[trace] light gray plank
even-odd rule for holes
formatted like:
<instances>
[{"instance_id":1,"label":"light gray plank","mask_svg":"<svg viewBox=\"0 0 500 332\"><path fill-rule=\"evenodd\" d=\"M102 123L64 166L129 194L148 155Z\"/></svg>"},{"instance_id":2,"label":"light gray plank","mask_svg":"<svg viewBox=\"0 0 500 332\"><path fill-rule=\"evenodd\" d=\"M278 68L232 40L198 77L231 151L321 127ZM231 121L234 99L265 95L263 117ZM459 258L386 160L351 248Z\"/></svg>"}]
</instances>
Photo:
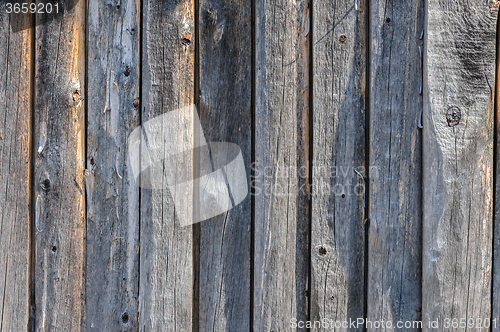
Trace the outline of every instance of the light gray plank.
<instances>
[{"instance_id":1,"label":"light gray plank","mask_svg":"<svg viewBox=\"0 0 500 332\"><path fill-rule=\"evenodd\" d=\"M141 243L140 256L139 331L193 331L193 285L194 281L193 252L193 226L180 227L172 196L169 190L154 190L143 188L141 192ZM194 0L183 0L167 2L157 0L143 1L143 31L142 52L143 56L142 117L143 127L147 122L162 114L194 104ZM192 171L192 164L176 165L175 170L183 170ZM164 164L170 171L173 166ZM179 142L172 142L168 144L179 144Z\"/></svg>"},{"instance_id":2,"label":"light gray plank","mask_svg":"<svg viewBox=\"0 0 500 332\"><path fill-rule=\"evenodd\" d=\"M127 137L140 123L139 105L140 49L140 1L134 0L111 2L92 0L88 2L88 35L87 39L88 79L87 171L86 180L87 210L88 221L87 238L85 321L85 329L89 331L104 330L136 331L138 327L139 241L139 189L131 171L131 160L127 158Z\"/></svg>"},{"instance_id":3,"label":"light gray plank","mask_svg":"<svg viewBox=\"0 0 500 332\"><path fill-rule=\"evenodd\" d=\"M420 1L392 1L384 2L372 0L370 4L371 43L370 54L370 126L369 151L370 155L369 214L370 226L369 230L368 285L368 320L374 321L409 322L421 320L422 226L422 131L419 126L423 103L423 97L420 93L422 81L422 72L423 38L421 39L424 22L424 3ZM422 328L416 325L404 331L418 331ZM377 330L369 326L367 330Z\"/></svg>"},{"instance_id":4,"label":"light gray plank","mask_svg":"<svg viewBox=\"0 0 500 332\"><path fill-rule=\"evenodd\" d=\"M36 237L36 285L35 289L36 319L35 330L81 331L84 309L85 230L86 226L84 173L85 163L85 111L84 107L85 85L85 1L80 2L52 20L36 25L35 101L35 152L35 222L37 226Z\"/></svg>"},{"instance_id":5,"label":"light gray plank","mask_svg":"<svg viewBox=\"0 0 500 332\"><path fill-rule=\"evenodd\" d=\"M298 2L283 0L274 1L258 0L255 4L255 73L255 163L254 167L255 207L254 289L253 330L280 331L290 330L291 319L306 320L308 313L307 297L309 256L308 243L309 221L308 183L309 137L309 60L310 14L307 1Z\"/></svg>"},{"instance_id":6,"label":"light gray plank","mask_svg":"<svg viewBox=\"0 0 500 332\"><path fill-rule=\"evenodd\" d=\"M2 2L0 16L0 61L1 65L0 76L0 240L1 247L0 254L0 331L27 331L30 312L30 241L32 228L31 207L31 138L32 90L32 51L33 29L29 28L30 22L29 16L15 17L6 13ZM14 31L11 27L15 18L17 23L26 29Z\"/></svg>"},{"instance_id":7,"label":"light gray plank","mask_svg":"<svg viewBox=\"0 0 500 332\"><path fill-rule=\"evenodd\" d=\"M439 320L442 325L445 318L466 318L483 319L490 318L491 308L492 241L493 163L493 97L495 65L495 47L496 17L486 2L477 0L458 1L444 0L429 0L426 7L427 21L424 102L424 212L423 239L423 316L425 321ZM475 326L466 331L481 331ZM454 330L463 332L463 327ZM430 330L426 325L424 330Z\"/></svg>"},{"instance_id":8,"label":"light gray plank","mask_svg":"<svg viewBox=\"0 0 500 332\"><path fill-rule=\"evenodd\" d=\"M237 144L241 149L248 176L250 175L252 122L251 114L252 60L251 1L240 0L228 1L201 0L199 11L200 100L199 105L200 119L207 141L222 142L231 142ZM250 274L251 254L251 198L248 194L244 201L226 213L202 222L201 226L200 250L199 331L250 331L250 300L251 278ZM231 176L243 176L243 174L235 174ZM249 177L244 180L249 183Z\"/></svg>"},{"instance_id":9,"label":"light gray plank","mask_svg":"<svg viewBox=\"0 0 500 332\"><path fill-rule=\"evenodd\" d=\"M364 181L354 170L365 176L365 115L366 43L366 1L353 1L333 0L313 3L313 147L311 267L311 320L329 319L335 321L355 320L364 316L364 262L365 244L364 205L365 194ZM363 326L358 326L357 331L361 331Z\"/></svg>"},{"instance_id":10,"label":"light gray plank","mask_svg":"<svg viewBox=\"0 0 500 332\"><path fill-rule=\"evenodd\" d=\"M500 331L500 204L499 200L500 194L500 182L496 179L495 186L494 218L493 243L493 263L492 286L492 327L491 331L497 332ZM496 60L495 99L494 103L496 117L495 118L496 122L495 123L496 133L495 142L496 146L494 150L494 162L496 163L496 167L494 176L499 180L500 172L500 155L498 154L500 143L500 137L498 134L498 130L499 126L498 122L500 118L497 113L500 108L500 84L498 84L500 76L500 52L497 51L496 56ZM500 25L497 25L497 45L499 45L500 39L500 32L499 34ZM498 16L498 6L495 11Z\"/></svg>"}]
</instances>

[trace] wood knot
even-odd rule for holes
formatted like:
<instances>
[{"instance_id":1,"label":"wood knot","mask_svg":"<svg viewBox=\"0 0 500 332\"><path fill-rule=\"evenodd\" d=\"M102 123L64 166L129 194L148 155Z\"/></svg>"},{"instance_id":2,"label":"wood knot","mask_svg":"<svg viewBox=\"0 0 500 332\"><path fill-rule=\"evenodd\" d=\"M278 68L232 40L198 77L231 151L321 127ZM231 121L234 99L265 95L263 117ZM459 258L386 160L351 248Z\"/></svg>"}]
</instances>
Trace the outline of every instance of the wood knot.
<instances>
[{"instance_id":1,"label":"wood knot","mask_svg":"<svg viewBox=\"0 0 500 332\"><path fill-rule=\"evenodd\" d=\"M46 179L41 182L40 186L42 190L48 192L50 189L51 184L49 179Z\"/></svg>"},{"instance_id":2,"label":"wood knot","mask_svg":"<svg viewBox=\"0 0 500 332\"><path fill-rule=\"evenodd\" d=\"M72 100L76 102L80 101L80 92L79 90L75 90L73 93L72 98L74 99Z\"/></svg>"},{"instance_id":3,"label":"wood knot","mask_svg":"<svg viewBox=\"0 0 500 332\"><path fill-rule=\"evenodd\" d=\"M449 108L446 114L446 118L449 127L453 127L459 124L461 119L461 111L455 106L453 106Z\"/></svg>"},{"instance_id":4,"label":"wood knot","mask_svg":"<svg viewBox=\"0 0 500 332\"><path fill-rule=\"evenodd\" d=\"M122 316L122 320L123 324L127 324L129 320L129 317L127 312L124 312Z\"/></svg>"},{"instance_id":5,"label":"wood knot","mask_svg":"<svg viewBox=\"0 0 500 332\"><path fill-rule=\"evenodd\" d=\"M183 37L181 43L186 46L189 46L192 40L192 37L190 33L188 32L184 32Z\"/></svg>"},{"instance_id":6,"label":"wood knot","mask_svg":"<svg viewBox=\"0 0 500 332\"><path fill-rule=\"evenodd\" d=\"M220 24L220 26L215 30L213 38L214 38L215 43L219 43L221 40L224 33L224 24Z\"/></svg>"}]
</instances>

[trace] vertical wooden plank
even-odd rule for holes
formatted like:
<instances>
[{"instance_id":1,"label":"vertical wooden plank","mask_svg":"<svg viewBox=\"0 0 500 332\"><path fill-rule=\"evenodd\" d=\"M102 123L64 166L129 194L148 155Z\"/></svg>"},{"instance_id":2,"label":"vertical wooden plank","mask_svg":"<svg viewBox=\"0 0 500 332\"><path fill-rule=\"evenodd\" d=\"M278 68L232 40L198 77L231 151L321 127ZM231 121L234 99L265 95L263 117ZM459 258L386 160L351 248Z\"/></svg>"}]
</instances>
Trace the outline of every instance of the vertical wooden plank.
<instances>
[{"instance_id":1,"label":"vertical wooden plank","mask_svg":"<svg viewBox=\"0 0 500 332\"><path fill-rule=\"evenodd\" d=\"M494 91L496 15L486 2L477 0L458 1L444 0L428 0L426 5L427 25L424 102L424 168L423 313L425 322L439 320L441 329L445 328L445 319L490 319L492 237L493 161L493 103ZM475 325L466 331L478 331L483 330Z\"/></svg>"},{"instance_id":2,"label":"vertical wooden plank","mask_svg":"<svg viewBox=\"0 0 500 332\"><path fill-rule=\"evenodd\" d=\"M193 226L182 227L178 224L173 200L168 190L154 190L143 188L141 192L141 231L139 307L140 313L139 327L141 331L169 330L174 331L193 331ZM142 94L143 98L142 119L143 124L159 115L190 105L194 104L194 16L194 0L184 0L168 1L153 0L143 2L143 80ZM181 168L187 165L180 165L176 168Z\"/></svg>"},{"instance_id":3,"label":"vertical wooden plank","mask_svg":"<svg viewBox=\"0 0 500 332\"><path fill-rule=\"evenodd\" d=\"M0 15L0 62L2 66L0 73L0 247L0 331L27 331L30 309L30 268L31 196L31 141L32 81L32 50L33 30L29 26L31 22L29 15L18 17L19 23L26 28L16 32L11 29L10 19L14 16L7 14L2 3Z\"/></svg>"},{"instance_id":4,"label":"vertical wooden plank","mask_svg":"<svg viewBox=\"0 0 500 332\"><path fill-rule=\"evenodd\" d=\"M308 181L309 137L309 39L310 33L308 1L280 0L276 1L256 0L255 5L255 136L255 178L253 184L255 188L254 265L254 291L253 330L282 331L290 329L291 319L307 320L308 310L307 296L309 257L308 243L309 223Z\"/></svg>"},{"instance_id":5,"label":"vertical wooden plank","mask_svg":"<svg viewBox=\"0 0 500 332\"><path fill-rule=\"evenodd\" d=\"M494 151L495 173L494 175L496 179L494 183L495 187L494 216L493 243L493 261L492 290L492 321L500 322L500 204L499 200L500 194L500 182L498 181L500 173L500 156L498 152L500 145L500 136L498 131L500 118L498 115L500 108L500 52L498 52L498 45L500 45L500 26L497 19L497 33L496 38L497 46L496 59L495 82L494 110L495 114L495 144ZM500 331L500 324L496 323L492 327L491 331L497 332ZM498 6L495 11L498 16Z\"/></svg>"},{"instance_id":6,"label":"vertical wooden plank","mask_svg":"<svg viewBox=\"0 0 500 332\"><path fill-rule=\"evenodd\" d=\"M323 2L313 1L313 87L313 173L311 261L311 320L329 319L338 321L355 320L364 316L364 249L365 245L364 222L364 208L365 190L364 181L355 171L365 176L365 102L366 54L365 1L356 1L333 0ZM363 327L359 326L355 331L361 331Z\"/></svg>"},{"instance_id":7,"label":"vertical wooden plank","mask_svg":"<svg viewBox=\"0 0 500 332\"><path fill-rule=\"evenodd\" d=\"M36 322L35 329L40 330L80 331L83 319L85 249L84 243L86 223L85 216L85 189L84 185L85 143L84 85L85 73L85 1L81 1L72 8L51 20L36 26L35 105L35 198L36 248Z\"/></svg>"},{"instance_id":8,"label":"vertical wooden plank","mask_svg":"<svg viewBox=\"0 0 500 332\"><path fill-rule=\"evenodd\" d=\"M207 141L237 143L241 149L248 175L250 175L252 122L251 111L252 30L251 21L251 1L240 0L228 1L201 0L199 9L200 95L199 110L201 122ZM249 194L244 201L226 213L210 219L201 223L200 254L200 322L199 331L250 331L250 299L251 279L250 275L251 253L251 200Z\"/></svg>"},{"instance_id":9,"label":"vertical wooden plank","mask_svg":"<svg viewBox=\"0 0 500 332\"><path fill-rule=\"evenodd\" d=\"M86 330L125 331L137 331L138 325L139 242L139 190L132 173L130 164L131 160L127 158L127 137L140 123L139 105L140 53L140 0L132 0L109 2L91 0L88 4L88 31L87 46L88 68L88 89L87 163L86 184L88 224L87 228L86 323Z\"/></svg>"},{"instance_id":10,"label":"vertical wooden plank","mask_svg":"<svg viewBox=\"0 0 500 332\"><path fill-rule=\"evenodd\" d=\"M384 2L373 0L370 3L371 46L370 51L370 116L369 141L370 165L369 202L368 299L367 318L371 321L411 322L421 320L422 218L422 132L419 126L423 103L423 99L421 94L423 42L422 34L424 14L424 3L418 0ZM414 325L410 328L406 327L404 331L418 331L422 326ZM376 328L368 325L368 331Z\"/></svg>"}]
</instances>

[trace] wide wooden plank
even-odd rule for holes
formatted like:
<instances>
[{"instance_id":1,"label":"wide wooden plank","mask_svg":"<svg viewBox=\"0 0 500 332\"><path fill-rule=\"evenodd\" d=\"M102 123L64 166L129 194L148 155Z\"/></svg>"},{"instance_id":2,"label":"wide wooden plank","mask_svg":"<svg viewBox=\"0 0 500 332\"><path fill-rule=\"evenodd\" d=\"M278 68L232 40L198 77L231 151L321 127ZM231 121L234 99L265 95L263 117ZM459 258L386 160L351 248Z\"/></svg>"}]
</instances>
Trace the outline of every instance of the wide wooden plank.
<instances>
[{"instance_id":1,"label":"wide wooden plank","mask_svg":"<svg viewBox=\"0 0 500 332\"><path fill-rule=\"evenodd\" d=\"M181 227L170 190L166 190L142 188L140 205L141 231L139 311L139 331L193 331L193 320L194 294L193 287L194 280L193 253L193 226ZM158 0L143 1L143 29L142 52L143 56L142 115L143 129L145 124L160 115L194 104L194 16L194 0L180 0L167 2ZM165 144L165 148L182 143L190 143L182 141L187 137L178 137L179 142L152 142L152 144ZM192 165L175 165L174 170L171 165L164 164L165 168L172 171L184 169L191 170Z\"/></svg>"},{"instance_id":2,"label":"wide wooden plank","mask_svg":"<svg viewBox=\"0 0 500 332\"><path fill-rule=\"evenodd\" d=\"M35 142L35 182L36 266L35 272L36 280L35 304L36 330L80 331L83 319L85 246L84 242L86 225L84 172L85 164L85 116L84 112L85 80L85 1L80 1L77 5L52 20L36 26L35 102L34 138Z\"/></svg>"},{"instance_id":3,"label":"wide wooden plank","mask_svg":"<svg viewBox=\"0 0 500 332\"><path fill-rule=\"evenodd\" d=\"M87 171L86 177L87 213L87 237L85 325L88 330L123 331L137 331L138 325L139 243L139 189L131 171L131 161L127 156L127 138L133 129L140 124L139 104L140 66L140 1L132 0L110 3L97 0L91 0L88 4L88 34L87 41L88 75Z\"/></svg>"},{"instance_id":4,"label":"wide wooden plank","mask_svg":"<svg viewBox=\"0 0 500 332\"><path fill-rule=\"evenodd\" d=\"M487 2L476 0L461 1L443 0L428 0L426 9L427 19L424 83L424 207L423 244L423 321L440 321L440 331L446 328L445 319L490 319L492 261L493 141L495 65L496 15ZM466 331L485 330L476 324ZM456 331L463 331L463 328L452 328ZM430 330L427 325L423 330Z\"/></svg>"},{"instance_id":5,"label":"wide wooden plank","mask_svg":"<svg viewBox=\"0 0 500 332\"><path fill-rule=\"evenodd\" d=\"M31 173L32 83L32 66L33 56L32 51L33 29L29 27L31 19L26 15L17 18L17 23L26 28L18 32L11 30L12 16L5 12L2 2L2 10L0 14L0 63L2 64L0 74L0 247L0 331L27 331L30 312L30 258L32 222L31 213Z\"/></svg>"},{"instance_id":6,"label":"wide wooden plank","mask_svg":"<svg viewBox=\"0 0 500 332\"><path fill-rule=\"evenodd\" d=\"M241 148L248 175L250 175L252 123L251 96L252 80L252 58L251 1L235 0L231 2L220 0L201 0L199 6L199 53L200 63L199 114L205 137L207 141L236 143ZM202 222L200 237L200 247L199 322L199 331L250 331L250 300L251 278L250 274L251 254L251 198L248 194L244 201L226 213Z\"/></svg>"},{"instance_id":7,"label":"wide wooden plank","mask_svg":"<svg viewBox=\"0 0 500 332\"><path fill-rule=\"evenodd\" d=\"M300 2L284 0L257 0L255 4L255 142L254 189L255 193L254 220L254 287L253 328L257 331L284 331L290 329L290 319L306 320L308 313L307 299L309 256L308 244L309 222L309 168L309 65L310 9L305 1Z\"/></svg>"},{"instance_id":8,"label":"wide wooden plank","mask_svg":"<svg viewBox=\"0 0 500 332\"><path fill-rule=\"evenodd\" d=\"M396 1L383 2L372 0L370 4L371 45L370 52L370 96L369 107L370 113L369 136L370 171L369 194L369 237L367 318L371 321L411 322L421 320L422 181L422 131L419 127L424 98L420 93L422 82L423 29L424 25L424 2L416 0L400 2ZM419 331L421 327L413 324L410 328L406 327L404 331ZM376 330L374 326L367 325L368 330Z\"/></svg>"},{"instance_id":9,"label":"wide wooden plank","mask_svg":"<svg viewBox=\"0 0 500 332\"><path fill-rule=\"evenodd\" d=\"M313 3L313 150L311 258L311 320L329 319L335 321L355 320L364 316L364 277L365 227L364 223L365 185L363 177L367 175L365 161L365 113L366 41L365 1L356 1L333 0ZM363 326L358 326L357 331L361 331Z\"/></svg>"}]
</instances>

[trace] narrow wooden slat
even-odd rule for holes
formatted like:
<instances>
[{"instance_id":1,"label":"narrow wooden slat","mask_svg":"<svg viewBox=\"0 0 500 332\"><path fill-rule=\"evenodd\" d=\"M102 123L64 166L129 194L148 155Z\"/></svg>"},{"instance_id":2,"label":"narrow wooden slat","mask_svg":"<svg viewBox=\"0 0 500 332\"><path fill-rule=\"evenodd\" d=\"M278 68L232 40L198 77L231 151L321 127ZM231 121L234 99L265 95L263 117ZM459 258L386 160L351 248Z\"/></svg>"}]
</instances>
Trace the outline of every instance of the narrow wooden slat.
<instances>
[{"instance_id":1,"label":"narrow wooden slat","mask_svg":"<svg viewBox=\"0 0 500 332\"><path fill-rule=\"evenodd\" d=\"M139 331L193 331L193 226L181 227L178 222L173 200L169 190L154 190L143 188L141 192L141 245L140 254ZM142 118L143 126L157 116L187 106L194 104L194 0L165 1L153 0L143 2L143 32L142 51L143 57ZM186 165L164 165L166 169L174 171L190 166ZM178 144L178 142L168 142L168 144ZM160 141L151 144L162 144Z\"/></svg>"},{"instance_id":2,"label":"narrow wooden slat","mask_svg":"<svg viewBox=\"0 0 500 332\"><path fill-rule=\"evenodd\" d=\"M138 324L139 242L139 190L131 171L131 160L127 158L127 137L140 123L139 105L140 53L140 1L132 0L110 3L97 0L91 0L88 4L88 29L87 46L88 68L88 88L87 166L86 181L87 207L87 239L85 325L88 330L117 331L137 331Z\"/></svg>"},{"instance_id":3,"label":"narrow wooden slat","mask_svg":"<svg viewBox=\"0 0 500 332\"><path fill-rule=\"evenodd\" d=\"M425 321L439 320L442 331L444 327L445 319L490 319L491 303L492 246L493 152L493 105L495 70L495 53L496 15L486 2L477 0L460 1L444 0L429 0L427 4L426 50L424 98L424 209L423 244L423 317ZM485 330L475 326L466 331L478 331Z\"/></svg>"},{"instance_id":4,"label":"narrow wooden slat","mask_svg":"<svg viewBox=\"0 0 500 332\"><path fill-rule=\"evenodd\" d=\"M199 107L200 119L207 141L237 143L241 149L248 175L250 174L251 152L251 81L252 59L251 1L237 0L230 2L222 0L201 0L199 11L200 98ZM251 253L251 200L249 194L244 201L226 213L201 223L200 256L200 276L199 331L250 331L250 296L251 280L250 275Z\"/></svg>"},{"instance_id":5,"label":"narrow wooden slat","mask_svg":"<svg viewBox=\"0 0 500 332\"><path fill-rule=\"evenodd\" d=\"M71 9L56 17L52 20L36 26L35 103L35 152L35 223L37 227L36 236L36 294L36 330L80 331L83 318L85 246L84 242L86 225L85 214L85 188L84 184L85 146L84 82L85 70L85 2L81 1Z\"/></svg>"},{"instance_id":6,"label":"narrow wooden slat","mask_svg":"<svg viewBox=\"0 0 500 332\"><path fill-rule=\"evenodd\" d=\"M19 17L17 23L27 28L16 32L11 29L10 15L6 14L2 3L2 11L0 15L0 61L2 70L0 72L0 246L0 331L27 331L30 308L29 280L30 264L31 199L30 180L31 157L32 65L32 49L33 29L29 28L30 22L29 16Z\"/></svg>"},{"instance_id":7,"label":"narrow wooden slat","mask_svg":"<svg viewBox=\"0 0 500 332\"><path fill-rule=\"evenodd\" d=\"M493 243L493 261L492 284L492 320L493 322L491 331L496 332L500 331L500 249L500 204L499 200L500 196L500 174L500 156L498 152L500 145L500 136L498 132L500 118L498 115L500 108L500 52L496 51L495 91L494 101L495 121L495 135L496 133L495 142L496 146L494 149L494 161L496 164L495 174L494 175L496 180L494 183L495 187L494 216ZM497 21L497 48L500 43L500 26Z\"/></svg>"},{"instance_id":8,"label":"narrow wooden slat","mask_svg":"<svg viewBox=\"0 0 500 332\"><path fill-rule=\"evenodd\" d=\"M365 196L364 181L355 171L365 176L365 100L366 56L365 1L352 1L313 1L313 87L313 176L311 258L311 320L329 319L338 321L355 320L363 317L364 291L364 251L365 241L363 213ZM358 326L357 331L361 331L363 326Z\"/></svg>"},{"instance_id":9,"label":"narrow wooden slat","mask_svg":"<svg viewBox=\"0 0 500 332\"><path fill-rule=\"evenodd\" d=\"M253 327L255 331L289 331L291 319L306 320L308 313L307 295L309 256L308 244L309 222L308 182L309 136L309 41L310 33L308 1L299 2L284 0L273 1L257 0L255 4L255 76L255 178L253 184L255 188L254 263L254 290Z\"/></svg>"},{"instance_id":10,"label":"narrow wooden slat","mask_svg":"<svg viewBox=\"0 0 500 332\"><path fill-rule=\"evenodd\" d=\"M422 82L422 69L423 41L422 36L424 13L423 2L418 0L401 2L397 1L384 2L373 0L370 3L371 44L370 55L370 108L369 149L370 156L369 211L369 237L367 318L371 321L411 322L421 320L422 182L422 132L419 126L423 100L420 90ZM406 327L404 331L419 331L421 327L413 324L410 328ZM368 325L368 330L377 330L372 326Z\"/></svg>"}]
</instances>

